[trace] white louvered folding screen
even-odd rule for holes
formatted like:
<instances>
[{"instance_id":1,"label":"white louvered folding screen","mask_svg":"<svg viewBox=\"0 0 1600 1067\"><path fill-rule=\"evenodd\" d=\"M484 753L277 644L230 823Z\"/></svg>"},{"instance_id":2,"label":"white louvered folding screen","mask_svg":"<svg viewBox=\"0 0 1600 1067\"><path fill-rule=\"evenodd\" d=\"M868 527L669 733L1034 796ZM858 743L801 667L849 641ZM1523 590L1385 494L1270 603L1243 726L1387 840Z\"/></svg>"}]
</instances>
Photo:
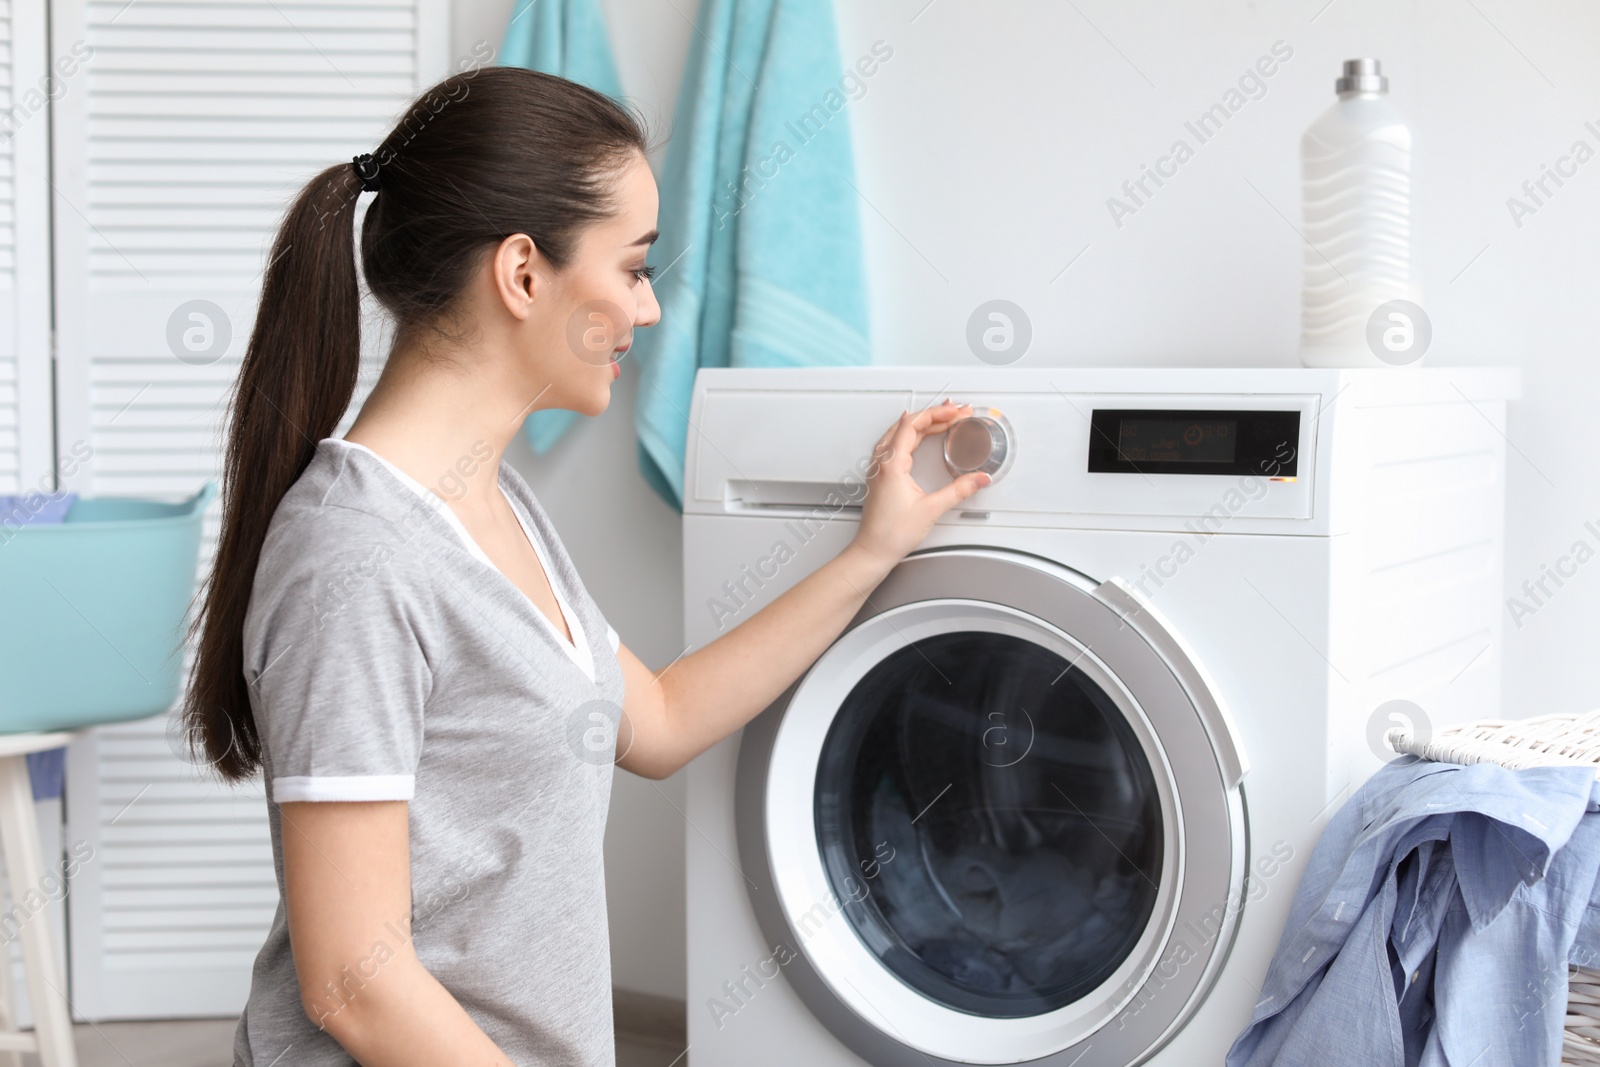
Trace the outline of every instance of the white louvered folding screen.
<instances>
[{"instance_id":1,"label":"white louvered folding screen","mask_svg":"<svg viewBox=\"0 0 1600 1067\"><path fill-rule=\"evenodd\" d=\"M70 61L60 73L48 70L46 42L47 0L0 0L0 495L50 492L55 488L50 343L51 305L49 262L49 99L71 90L81 71ZM60 801L47 801L40 804L41 840L47 863L61 848ZM20 943L13 938L6 954L12 962L12 985L21 1024L31 1024L31 1011L22 981ZM51 919L64 933L59 904L50 904ZM13 526L21 516L0 515L0 526ZM6 900L14 899L8 883ZM0 545L7 538L0 528Z\"/></svg>"},{"instance_id":2,"label":"white louvered folding screen","mask_svg":"<svg viewBox=\"0 0 1600 1067\"><path fill-rule=\"evenodd\" d=\"M85 439L94 456L73 487L86 493L181 498L216 476L226 395L248 339L260 275L274 229L291 195L317 170L373 147L411 98L448 71L446 0L70 0L52 0L52 49L83 41L91 52L81 90L58 102L54 129L59 447ZM277 901L260 783L231 790L204 779L172 753L164 721L98 729L70 754L67 839L91 842L96 856L75 879L69 902L73 1007L78 1018L152 1018L236 1013L244 1004L251 965ZM213 363L169 345L169 323L199 299L219 307L233 339ZM215 516L206 525L206 555L215 535Z\"/></svg>"},{"instance_id":3,"label":"white louvered folding screen","mask_svg":"<svg viewBox=\"0 0 1600 1067\"><path fill-rule=\"evenodd\" d=\"M49 198L48 186L49 94L71 89L72 78L46 79L45 0L0 0L0 495L53 490L50 357Z\"/></svg>"}]
</instances>

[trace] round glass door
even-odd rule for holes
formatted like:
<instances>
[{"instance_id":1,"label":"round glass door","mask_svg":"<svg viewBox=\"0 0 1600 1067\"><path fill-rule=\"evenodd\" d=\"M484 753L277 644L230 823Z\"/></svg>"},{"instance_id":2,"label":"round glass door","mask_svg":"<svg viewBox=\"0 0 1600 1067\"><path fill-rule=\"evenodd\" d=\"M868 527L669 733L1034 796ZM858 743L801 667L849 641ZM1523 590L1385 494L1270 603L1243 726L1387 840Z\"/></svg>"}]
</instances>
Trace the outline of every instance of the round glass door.
<instances>
[{"instance_id":1,"label":"round glass door","mask_svg":"<svg viewBox=\"0 0 1600 1067\"><path fill-rule=\"evenodd\" d=\"M1217 902L1239 898L1244 875L1243 754L1209 680L1166 621L1114 579L1099 583L1044 559L966 546L908 556L874 592L872 600L804 676L744 730L738 753L735 806L739 853L753 909L770 944L790 947L784 976L811 1012L863 1060L888 1067L1077 1063L1082 1067L1140 1062L1188 1020L1219 973L1236 929L1237 910L1185 966L1164 968L1184 931L1215 925Z\"/></svg>"},{"instance_id":2,"label":"round glass door","mask_svg":"<svg viewBox=\"0 0 1600 1067\"><path fill-rule=\"evenodd\" d=\"M1055 651L1010 633L967 631L938 634L901 647L870 668L844 698L822 744L814 790L816 836L828 879L856 936L887 970L923 996L959 1012L994 1018L1037 1016L1062 1008L1100 986L1123 965L1147 931L1161 886L1164 848L1161 803L1153 770L1123 713L1103 689Z\"/></svg>"}]
</instances>

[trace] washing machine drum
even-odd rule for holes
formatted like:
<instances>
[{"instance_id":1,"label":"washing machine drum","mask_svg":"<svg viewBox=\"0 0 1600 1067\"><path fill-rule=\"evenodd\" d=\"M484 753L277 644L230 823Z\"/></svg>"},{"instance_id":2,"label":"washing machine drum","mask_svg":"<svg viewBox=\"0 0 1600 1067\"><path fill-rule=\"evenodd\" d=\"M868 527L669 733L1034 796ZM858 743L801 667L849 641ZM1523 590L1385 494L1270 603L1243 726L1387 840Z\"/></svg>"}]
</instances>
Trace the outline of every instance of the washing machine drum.
<instances>
[{"instance_id":1,"label":"washing machine drum","mask_svg":"<svg viewBox=\"0 0 1600 1067\"><path fill-rule=\"evenodd\" d=\"M788 960L784 970L813 1012L862 1057L875 1064L990 1063L1130 1064L1169 1039L1201 1002L1227 952L1238 911L1244 866L1243 760L1230 724L1202 670L1167 624L1120 583L1098 584L1056 563L996 550L952 549L911 556L875 591L867 608L802 679L744 733L739 764L739 835L744 865L767 876L749 890L765 931Z\"/></svg>"}]
</instances>

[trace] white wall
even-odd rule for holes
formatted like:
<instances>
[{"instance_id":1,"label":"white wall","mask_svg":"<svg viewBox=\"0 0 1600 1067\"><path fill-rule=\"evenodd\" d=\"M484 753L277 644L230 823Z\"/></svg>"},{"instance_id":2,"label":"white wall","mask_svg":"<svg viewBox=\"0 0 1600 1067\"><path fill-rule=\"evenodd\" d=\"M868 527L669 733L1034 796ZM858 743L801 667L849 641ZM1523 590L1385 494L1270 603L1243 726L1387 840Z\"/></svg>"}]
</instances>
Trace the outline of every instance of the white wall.
<instances>
[{"instance_id":1,"label":"white wall","mask_svg":"<svg viewBox=\"0 0 1600 1067\"><path fill-rule=\"evenodd\" d=\"M1517 227L1505 202L1581 139L1600 152L1600 7L1583 3L1177 0L1162 3L1038 0L853 0L838 7L844 64L883 39L895 52L852 105L878 362L967 363L966 318L983 300L1009 298L1030 314L1035 338L1023 365L1294 365L1296 357L1300 255L1297 136L1333 98L1332 83L1344 58L1378 55L1416 135L1414 266L1435 331L1430 363L1518 365L1525 395L1512 407L1507 596L1582 540L1600 550L1600 481L1594 470L1600 304L1600 159L1592 159ZM635 472L629 390L605 417L584 426L547 459L517 458L558 523L589 585L629 645L655 665L681 650L679 536L675 520ZM682 994L682 820L652 785L620 776L608 845L617 983L643 991ZM1600 675L1586 668L1600 625L1600 562L1585 563L1533 614L1508 627L1506 714L1517 716L1600 707ZM626 90L668 122L691 29L694 0L605 0ZM1294 53L1246 106L1119 229L1105 205L1279 39ZM454 52L500 36L510 0L456 0ZM681 782L662 791L680 805Z\"/></svg>"}]
</instances>

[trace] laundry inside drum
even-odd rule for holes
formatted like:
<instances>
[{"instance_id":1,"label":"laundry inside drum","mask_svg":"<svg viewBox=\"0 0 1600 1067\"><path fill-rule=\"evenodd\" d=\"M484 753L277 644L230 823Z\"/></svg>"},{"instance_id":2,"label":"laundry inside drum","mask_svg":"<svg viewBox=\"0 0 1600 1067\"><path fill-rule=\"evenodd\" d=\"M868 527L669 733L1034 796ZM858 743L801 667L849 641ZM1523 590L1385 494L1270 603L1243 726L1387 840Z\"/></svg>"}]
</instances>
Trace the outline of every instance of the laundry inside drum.
<instances>
[{"instance_id":1,"label":"laundry inside drum","mask_svg":"<svg viewBox=\"0 0 1600 1067\"><path fill-rule=\"evenodd\" d=\"M930 999L960 1011L991 1017L1029 1017L1068 1005L1104 983L1133 951L1152 916L1162 878L1163 826L1154 775L1140 744L1114 701L1092 679L1046 647L1018 637L987 632L954 632L906 645L873 667L846 697L826 738L816 780L815 813L818 841L832 888L860 940L897 978Z\"/></svg>"}]
</instances>

